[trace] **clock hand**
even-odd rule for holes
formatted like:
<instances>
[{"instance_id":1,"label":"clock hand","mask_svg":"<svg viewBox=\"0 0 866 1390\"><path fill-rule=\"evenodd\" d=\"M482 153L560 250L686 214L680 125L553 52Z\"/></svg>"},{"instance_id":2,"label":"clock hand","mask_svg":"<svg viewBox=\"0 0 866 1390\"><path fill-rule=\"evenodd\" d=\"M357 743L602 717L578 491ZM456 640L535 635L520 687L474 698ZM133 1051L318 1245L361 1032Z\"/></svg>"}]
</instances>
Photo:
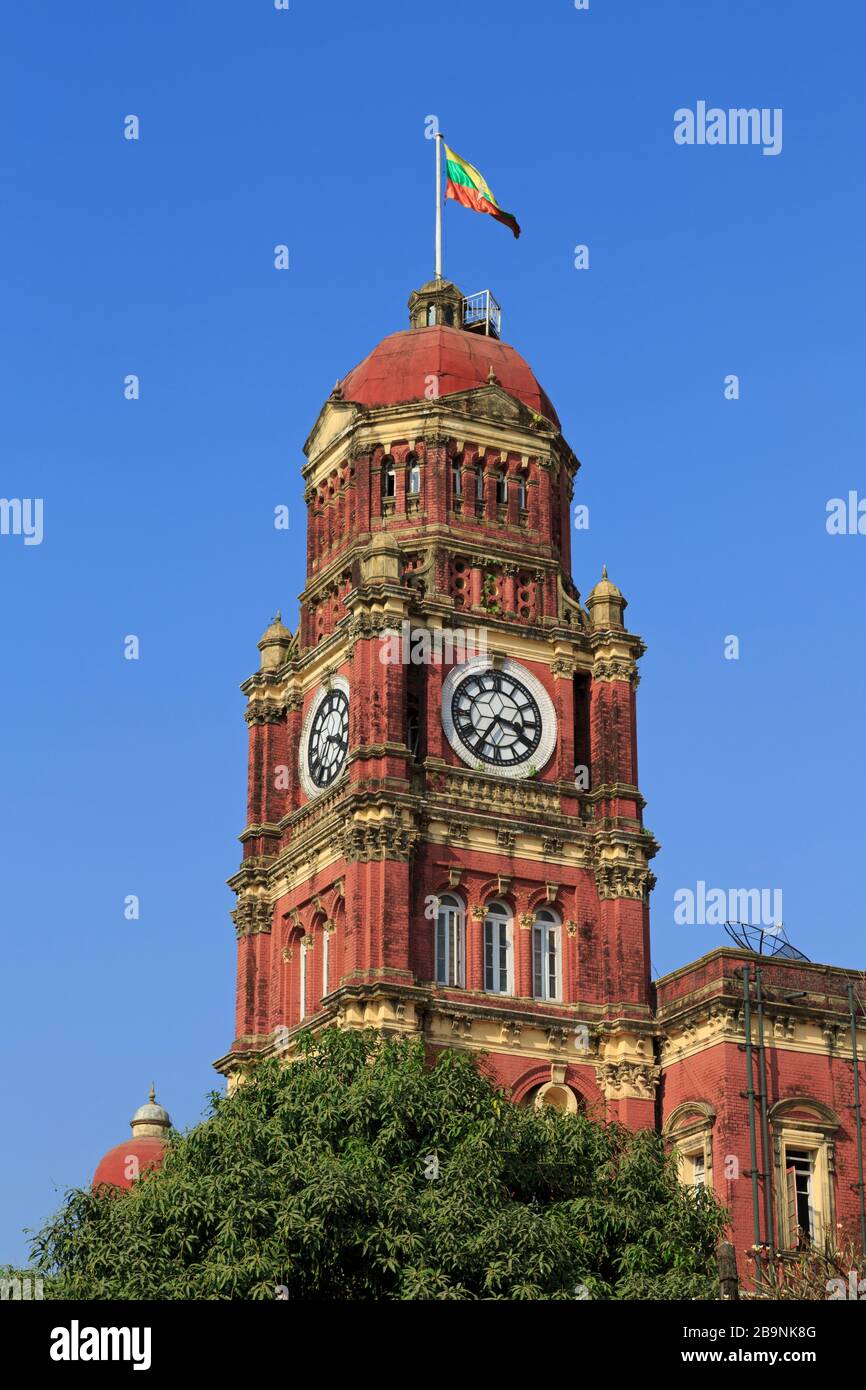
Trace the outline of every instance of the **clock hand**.
<instances>
[{"instance_id":1,"label":"clock hand","mask_svg":"<svg viewBox=\"0 0 866 1390\"><path fill-rule=\"evenodd\" d=\"M498 721L499 723L515 731L519 734L524 734L524 726L516 724L512 721L507 720L499 716Z\"/></svg>"}]
</instances>

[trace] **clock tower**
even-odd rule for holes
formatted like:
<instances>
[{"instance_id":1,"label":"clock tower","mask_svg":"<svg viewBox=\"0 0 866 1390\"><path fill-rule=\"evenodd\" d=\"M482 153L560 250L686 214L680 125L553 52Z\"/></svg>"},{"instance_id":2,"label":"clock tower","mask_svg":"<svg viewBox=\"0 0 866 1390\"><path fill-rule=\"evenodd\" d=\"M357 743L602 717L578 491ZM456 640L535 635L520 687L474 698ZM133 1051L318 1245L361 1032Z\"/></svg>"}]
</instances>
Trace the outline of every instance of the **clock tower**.
<instances>
[{"instance_id":1,"label":"clock tower","mask_svg":"<svg viewBox=\"0 0 866 1390\"><path fill-rule=\"evenodd\" d=\"M514 1099L573 1109L586 1105L632 1126L654 1126L657 1077L649 978L648 905L655 840L644 827L637 778L635 694L642 641L624 627L625 599L605 573L583 602L571 578L571 498L579 463L563 436L555 408L520 353L501 340L499 308L487 291L471 297L439 278L410 295L408 329L391 334L333 388L306 442L307 574L295 633L277 617L260 640L261 668L244 683L249 731L248 806L241 867L232 879L238 947L236 1037L217 1067L233 1080L249 1058L291 1054L300 1029L372 1027L391 1035L422 1033L430 1049L455 1045L487 1054L488 1066Z\"/></svg>"}]
</instances>

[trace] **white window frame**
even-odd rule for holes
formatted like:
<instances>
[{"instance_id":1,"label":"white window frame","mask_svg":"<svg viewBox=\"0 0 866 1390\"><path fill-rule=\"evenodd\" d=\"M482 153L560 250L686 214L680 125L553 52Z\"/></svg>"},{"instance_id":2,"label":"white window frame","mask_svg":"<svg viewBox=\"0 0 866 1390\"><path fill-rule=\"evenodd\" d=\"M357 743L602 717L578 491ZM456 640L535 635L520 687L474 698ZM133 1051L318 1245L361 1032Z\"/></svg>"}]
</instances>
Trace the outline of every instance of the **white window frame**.
<instances>
[{"instance_id":1,"label":"white window frame","mask_svg":"<svg viewBox=\"0 0 866 1390\"><path fill-rule=\"evenodd\" d=\"M299 1022L303 1022L306 1016L307 974L307 961L308 949L305 944L305 937L301 937L299 944Z\"/></svg>"},{"instance_id":2,"label":"white window frame","mask_svg":"<svg viewBox=\"0 0 866 1390\"><path fill-rule=\"evenodd\" d=\"M456 894L445 894L440 897L436 916L434 962L434 982L444 987L465 988L466 970L465 906Z\"/></svg>"},{"instance_id":3,"label":"white window frame","mask_svg":"<svg viewBox=\"0 0 866 1390\"><path fill-rule=\"evenodd\" d=\"M393 458L390 456L385 456L383 460L382 475L382 498L385 500L393 500L396 496L396 470Z\"/></svg>"},{"instance_id":4,"label":"white window frame","mask_svg":"<svg viewBox=\"0 0 866 1390\"><path fill-rule=\"evenodd\" d=\"M526 510L527 506L527 489L525 476L521 474L516 474L517 501L519 510Z\"/></svg>"},{"instance_id":5,"label":"white window frame","mask_svg":"<svg viewBox=\"0 0 866 1390\"><path fill-rule=\"evenodd\" d=\"M562 965L561 924L558 914L549 908L536 909L532 929L532 985L534 998L551 1002L562 1001ZM550 956L551 952L551 941L553 953L553 981L551 986Z\"/></svg>"},{"instance_id":6,"label":"white window frame","mask_svg":"<svg viewBox=\"0 0 866 1390\"><path fill-rule=\"evenodd\" d=\"M326 996L329 991L329 969L330 939L331 933L323 928L322 931L322 997Z\"/></svg>"},{"instance_id":7,"label":"white window frame","mask_svg":"<svg viewBox=\"0 0 866 1390\"><path fill-rule=\"evenodd\" d=\"M487 903L483 925L482 938L484 983L484 992L508 995L514 995L513 915L505 904L497 900ZM500 957L504 945L506 959L504 988L501 983L502 973L501 965L495 958ZM488 930L491 936L491 978L488 977Z\"/></svg>"},{"instance_id":8,"label":"white window frame","mask_svg":"<svg viewBox=\"0 0 866 1390\"><path fill-rule=\"evenodd\" d=\"M788 1171L791 1164L789 1158L790 1152L807 1154L810 1161L808 1200L810 1219L809 1243L814 1247L821 1247L830 1231L830 1181L828 1169L826 1142L816 1142L816 1136L793 1129L785 1129L782 1134L781 1149L782 1156L781 1211L780 1215L786 1250L795 1249L795 1235L788 1207Z\"/></svg>"},{"instance_id":9,"label":"white window frame","mask_svg":"<svg viewBox=\"0 0 866 1390\"><path fill-rule=\"evenodd\" d=\"M421 472L420 463L417 457L413 457L409 463L407 482L408 483L407 490L409 496L420 497L421 489Z\"/></svg>"},{"instance_id":10,"label":"white window frame","mask_svg":"<svg viewBox=\"0 0 866 1390\"><path fill-rule=\"evenodd\" d=\"M508 496L508 475L506 470L503 469L498 471L496 478L496 501L497 505L503 505L507 504Z\"/></svg>"}]
</instances>

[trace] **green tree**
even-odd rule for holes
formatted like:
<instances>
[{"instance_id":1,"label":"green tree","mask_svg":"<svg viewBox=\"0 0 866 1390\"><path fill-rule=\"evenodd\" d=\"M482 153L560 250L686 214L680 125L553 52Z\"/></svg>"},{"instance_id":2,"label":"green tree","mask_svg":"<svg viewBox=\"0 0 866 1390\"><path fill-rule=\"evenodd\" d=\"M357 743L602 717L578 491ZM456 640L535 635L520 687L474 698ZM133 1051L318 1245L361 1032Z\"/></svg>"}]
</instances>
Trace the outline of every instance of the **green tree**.
<instances>
[{"instance_id":1,"label":"green tree","mask_svg":"<svg viewBox=\"0 0 866 1390\"><path fill-rule=\"evenodd\" d=\"M72 1190L60 1211L33 1240L34 1264L46 1276L45 1297L80 1299L437 1299L712 1298L718 1293L712 1253L726 1216L710 1195L683 1190L657 1135L562 1112L515 1106L496 1089L466 1053L445 1051L432 1066L419 1039L383 1041L374 1034L328 1030L316 1038L305 1035L297 1061L260 1063L231 1097L212 1095L210 1117L186 1135L173 1137L161 1172L143 1177L129 1192Z\"/></svg>"}]
</instances>

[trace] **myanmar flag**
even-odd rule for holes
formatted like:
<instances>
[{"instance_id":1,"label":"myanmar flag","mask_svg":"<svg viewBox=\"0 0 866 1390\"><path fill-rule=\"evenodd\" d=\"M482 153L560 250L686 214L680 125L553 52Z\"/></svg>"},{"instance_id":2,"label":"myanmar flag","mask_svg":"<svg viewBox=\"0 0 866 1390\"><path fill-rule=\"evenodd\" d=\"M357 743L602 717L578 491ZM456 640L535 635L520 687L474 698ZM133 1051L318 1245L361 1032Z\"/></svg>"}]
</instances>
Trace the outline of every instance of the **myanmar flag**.
<instances>
[{"instance_id":1,"label":"myanmar flag","mask_svg":"<svg viewBox=\"0 0 866 1390\"><path fill-rule=\"evenodd\" d=\"M447 182L446 187L446 198L454 199L464 206L483 213L487 213L511 228L516 239L520 234L520 228L514 216L502 209L497 202L488 184L478 170L454 152L445 144Z\"/></svg>"}]
</instances>

